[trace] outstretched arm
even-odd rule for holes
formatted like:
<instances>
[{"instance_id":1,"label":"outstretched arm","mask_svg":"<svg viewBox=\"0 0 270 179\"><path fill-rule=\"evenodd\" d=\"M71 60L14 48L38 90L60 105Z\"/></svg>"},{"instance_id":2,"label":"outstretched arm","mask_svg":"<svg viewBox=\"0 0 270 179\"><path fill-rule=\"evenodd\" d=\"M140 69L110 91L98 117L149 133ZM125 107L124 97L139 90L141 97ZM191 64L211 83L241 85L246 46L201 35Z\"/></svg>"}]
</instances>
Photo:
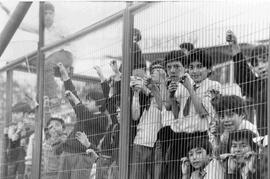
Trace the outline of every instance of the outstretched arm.
<instances>
[{"instance_id":1,"label":"outstretched arm","mask_svg":"<svg viewBox=\"0 0 270 179\"><path fill-rule=\"evenodd\" d=\"M233 32L229 30L226 34L226 40L229 44L233 57L234 67L234 71L236 83L240 86L243 94L249 97L253 97L252 91L253 92L255 91L254 87L259 84L255 84L258 80L256 79L258 79L252 71L245 58L243 54L237 41L237 38Z\"/></svg>"}]
</instances>

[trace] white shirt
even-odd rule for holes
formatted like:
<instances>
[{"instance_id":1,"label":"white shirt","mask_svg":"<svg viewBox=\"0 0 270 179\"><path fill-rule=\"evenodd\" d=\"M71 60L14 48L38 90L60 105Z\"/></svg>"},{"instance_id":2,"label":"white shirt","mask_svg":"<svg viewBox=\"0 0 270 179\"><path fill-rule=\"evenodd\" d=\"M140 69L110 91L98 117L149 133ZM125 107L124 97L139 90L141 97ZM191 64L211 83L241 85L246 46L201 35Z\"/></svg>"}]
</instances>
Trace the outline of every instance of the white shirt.
<instances>
[{"instance_id":1,"label":"white shirt","mask_svg":"<svg viewBox=\"0 0 270 179\"><path fill-rule=\"evenodd\" d=\"M45 42L43 42L47 45L54 43L60 40L63 40L68 34L67 29L60 26L60 25L58 26L54 24L51 27L47 28L44 29L44 38ZM50 54L51 54L62 49L72 52L74 50L70 48L70 44L65 44L63 45L48 51L45 54L47 58Z\"/></svg>"},{"instance_id":2,"label":"white shirt","mask_svg":"<svg viewBox=\"0 0 270 179\"><path fill-rule=\"evenodd\" d=\"M199 84L196 84L198 87L195 92L198 97L201 98L204 107L208 113L209 114L206 118L201 118L196 112L194 106L191 101L190 110L190 112L188 116L184 116L183 114L183 110L186 104L187 100L190 95L187 89L180 83L179 84L177 91L176 89L175 97L179 103L180 105L180 109L178 117L178 119L172 121L171 123L171 127L174 132L185 132L190 133L198 131L202 131L200 132L207 131L209 128L209 124L214 116L214 110L211 103L211 96L210 91L213 90L220 91L221 87L221 85L219 82L210 80L207 78Z\"/></svg>"},{"instance_id":3,"label":"white shirt","mask_svg":"<svg viewBox=\"0 0 270 179\"><path fill-rule=\"evenodd\" d=\"M157 134L161 127L161 112L157 107L157 105L154 98L152 98L151 103L151 104L148 110L144 110L144 111L140 119L140 121L137 127L137 134L134 140L134 144L141 145L149 147L154 147L154 143L156 142L157 138Z\"/></svg>"},{"instance_id":4,"label":"white shirt","mask_svg":"<svg viewBox=\"0 0 270 179\"><path fill-rule=\"evenodd\" d=\"M32 165L32 157L34 145L34 132L29 138L29 142L27 147L25 159L25 165Z\"/></svg>"}]
</instances>

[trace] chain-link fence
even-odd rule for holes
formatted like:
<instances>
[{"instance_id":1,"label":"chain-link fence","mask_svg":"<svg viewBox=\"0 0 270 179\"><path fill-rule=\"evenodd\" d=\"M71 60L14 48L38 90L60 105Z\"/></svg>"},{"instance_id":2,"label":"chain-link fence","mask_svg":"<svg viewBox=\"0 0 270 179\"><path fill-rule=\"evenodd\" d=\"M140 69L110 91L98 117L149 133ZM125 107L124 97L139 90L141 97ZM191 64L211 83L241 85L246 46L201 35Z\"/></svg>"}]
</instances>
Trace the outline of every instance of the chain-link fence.
<instances>
[{"instance_id":1,"label":"chain-link fence","mask_svg":"<svg viewBox=\"0 0 270 179\"><path fill-rule=\"evenodd\" d=\"M89 26L79 29L74 27L72 33L66 33L66 29L55 23L54 17L60 4L52 2L40 3L40 27L44 26L44 30L33 29L21 24L20 28L39 34L39 50L24 54L0 68L1 75L0 82L3 89L1 108L1 128L3 132L1 136L1 178L56 178L61 179L150 178L161 179L216 178L220 179L235 178L268 178L268 135L267 115L269 110L268 103L269 53L270 25L268 15L270 3L245 1L240 2L226 1L182 1L184 2L119 3L117 7L120 11L108 17L96 10L104 19L93 24L80 18ZM94 2L65 2L67 6L74 4L74 16L78 15L80 5L87 7ZM97 6L101 8L116 7L112 1ZM7 12L8 8L1 4L2 8ZM62 21L68 23L63 17Z\"/></svg>"}]
</instances>

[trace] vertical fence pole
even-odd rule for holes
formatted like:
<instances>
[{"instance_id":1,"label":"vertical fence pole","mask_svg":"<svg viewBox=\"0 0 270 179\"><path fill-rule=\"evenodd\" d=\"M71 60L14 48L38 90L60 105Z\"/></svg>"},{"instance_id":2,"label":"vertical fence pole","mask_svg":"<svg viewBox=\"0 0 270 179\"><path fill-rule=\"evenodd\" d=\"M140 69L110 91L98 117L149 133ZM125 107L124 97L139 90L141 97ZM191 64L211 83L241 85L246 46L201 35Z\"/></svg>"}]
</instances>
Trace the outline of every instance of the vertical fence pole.
<instances>
[{"instance_id":1,"label":"vertical fence pole","mask_svg":"<svg viewBox=\"0 0 270 179\"><path fill-rule=\"evenodd\" d=\"M119 178L121 179L125 179L129 178L129 149L130 129L130 94L130 90L129 83L130 85L131 63L131 58L132 38L133 16L130 12L129 8L127 7L124 12L123 20L123 41L122 52L123 56L122 67L121 92L121 114L120 137L119 154L120 160L119 158L120 164L119 169L120 167Z\"/></svg>"},{"instance_id":2,"label":"vertical fence pole","mask_svg":"<svg viewBox=\"0 0 270 179\"><path fill-rule=\"evenodd\" d=\"M269 138L270 130L270 122L269 118L270 114L270 92L269 94L270 84L269 82L270 78L270 67L268 64L268 78L267 93L267 121L268 119L267 125L268 131L267 129L268 133L267 131L268 137L268 152L267 156L268 160L268 165L267 163L268 167L266 168L268 168L267 172L268 176L267 178L270 178L270 170L269 172L270 166L270 151L269 147L270 143L270 136ZM269 28L269 35L268 50L269 50L268 53L268 62L270 59L270 54L269 56L270 48L270 25Z\"/></svg>"},{"instance_id":3,"label":"vertical fence pole","mask_svg":"<svg viewBox=\"0 0 270 179\"><path fill-rule=\"evenodd\" d=\"M12 109L13 91L13 70L8 70L7 73L6 93L6 108L5 106L6 112L6 116L5 120L4 127L5 128L4 132L8 132L6 131L7 130L10 123L11 123L12 117ZM8 138L6 133L3 138L2 145L3 145L2 152L2 161L1 174L1 178L5 178L7 177L8 169L7 156L8 142Z\"/></svg>"},{"instance_id":4,"label":"vertical fence pole","mask_svg":"<svg viewBox=\"0 0 270 179\"><path fill-rule=\"evenodd\" d=\"M43 106L44 86L44 55L41 49L44 45L44 10L43 5L44 7L44 2L40 2L39 5L39 33L38 54L38 69L37 73L38 75L37 82L38 88L37 90L39 107L38 108L37 119L35 125L35 141L33 157L32 174L32 178L37 179L41 178L41 169L42 149L42 141L43 121Z\"/></svg>"}]
</instances>

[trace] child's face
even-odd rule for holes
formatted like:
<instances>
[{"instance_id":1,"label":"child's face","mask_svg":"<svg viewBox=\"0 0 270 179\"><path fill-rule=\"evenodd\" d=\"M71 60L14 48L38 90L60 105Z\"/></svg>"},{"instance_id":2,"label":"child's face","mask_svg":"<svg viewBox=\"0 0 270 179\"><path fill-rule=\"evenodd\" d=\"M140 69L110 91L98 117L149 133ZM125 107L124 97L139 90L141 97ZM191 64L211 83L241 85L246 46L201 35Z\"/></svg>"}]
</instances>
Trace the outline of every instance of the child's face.
<instances>
[{"instance_id":1,"label":"child's face","mask_svg":"<svg viewBox=\"0 0 270 179\"><path fill-rule=\"evenodd\" d=\"M194 148L190 150L188 154L191 165L196 169L197 169L201 168L205 166L209 160L209 156L207 154L206 150L202 148L198 147L196 148Z\"/></svg>"},{"instance_id":2,"label":"child's face","mask_svg":"<svg viewBox=\"0 0 270 179\"><path fill-rule=\"evenodd\" d=\"M239 116L238 114L231 111L226 111L225 110L224 115L221 120L221 126L223 133L224 131L228 132L231 132L237 130L243 118L243 116Z\"/></svg>"},{"instance_id":3,"label":"child's face","mask_svg":"<svg viewBox=\"0 0 270 179\"><path fill-rule=\"evenodd\" d=\"M188 70L191 77L195 83L199 83L206 79L210 71L210 70L206 68L208 67L204 67L202 63L197 61L193 61L195 62L190 63L188 67Z\"/></svg>"},{"instance_id":4,"label":"child's face","mask_svg":"<svg viewBox=\"0 0 270 179\"><path fill-rule=\"evenodd\" d=\"M251 151L252 150L250 145L247 139L243 139L239 140L232 140L232 143L230 149L230 153L235 155L239 157L237 157L238 162L244 161L244 156L243 158L244 154L245 154Z\"/></svg>"},{"instance_id":5,"label":"child's face","mask_svg":"<svg viewBox=\"0 0 270 179\"><path fill-rule=\"evenodd\" d=\"M50 27L51 27L54 22L54 11L52 10L45 10L44 13L44 21L45 27L49 28Z\"/></svg>"},{"instance_id":6,"label":"child's face","mask_svg":"<svg viewBox=\"0 0 270 179\"><path fill-rule=\"evenodd\" d=\"M158 68L153 70L152 69L151 76L151 77L154 83L161 83L165 81L166 74L165 70L161 69L163 68Z\"/></svg>"},{"instance_id":7,"label":"child's face","mask_svg":"<svg viewBox=\"0 0 270 179\"><path fill-rule=\"evenodd\" d=\"M52 137L56 137L60 135L59 134L63 133L63 127L61 122L56 120L52 120L54 121L51 121L48 127L48 131L49 133Z\"/></svg>"},{"instance_id":8,"label":"child's face","mask_svg":"<svg viewBox=\"0 0 270 179\"><path fill-rule=\"evenodd\" d=\"M183 63L177 62L179 61L176 61L172 62L168 62L166 66L168 75L169 77L173 77L174 79L174 77L178 78L182 76L185 72L185 70L182 64Z\"/></svg>"}]
</instances>

